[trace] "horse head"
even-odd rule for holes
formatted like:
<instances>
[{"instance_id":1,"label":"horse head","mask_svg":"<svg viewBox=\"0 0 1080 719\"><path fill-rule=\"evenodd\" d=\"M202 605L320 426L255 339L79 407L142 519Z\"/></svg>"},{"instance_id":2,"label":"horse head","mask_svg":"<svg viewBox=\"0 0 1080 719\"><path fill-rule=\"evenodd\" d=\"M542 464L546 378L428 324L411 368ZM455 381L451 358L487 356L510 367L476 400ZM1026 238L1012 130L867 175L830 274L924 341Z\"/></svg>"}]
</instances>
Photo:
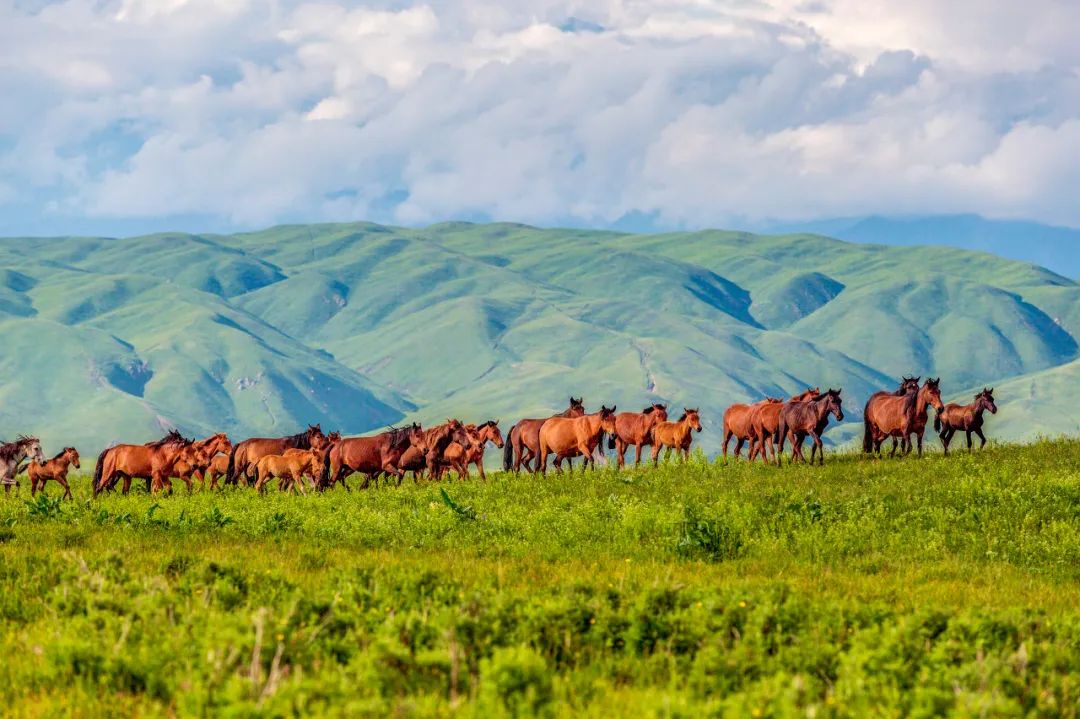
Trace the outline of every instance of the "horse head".
<instances>
[{"instance_id":1,"label":"horse head","mask_svg":"<svg viewBox=\"0 0 1080 719\"><path fill-rule=\"evenodd\" d=\"M602 406L599 412L600 424L600 429L605 432L610 433L615 433L615 419L616 405L609 408Z\"/></svg>"},{"instance_id":2,"label":"horse head","mask_svg":"<svg viewBox=\"0 0 1080 719\"><path fill-rule=\"evenodd\" d=\"M920 395L928 405L932 406L937 412L942 412L944 407L940 394L940 377L938 378L927 378L920 392Z\"/></svg>"},{"instance_id":3,"label":"horse head","mask_svg":"<svg viewBox=\"0 0 1080 719\"><path fill-rule=\"evenodd\" d=\"M27 436L20 435L17 439L18 446L23 453L24 457L43 464L47 460L44 455L40 441L37 437Z\"/></svg>"},{"instance_id":4,"label":"horse head","mask_svg":"<svg viewBox=\"0 0 1080 719\"><path fill-rule=\"evenodd\" d=\"M65 447L61 455L64 457L77 469L81 468L80 463L80 459L78 451L73 447Z\"/></svg>"},{"instance_id":5,"label":"horse head","mask_svg":"<svg viewBox=\"0 0 1080 719\"><path fill-rule=\"evenodd\" d=\"M984 388L980 393L976 395L976 401L977 405L976 409L988 409L992 414L996 414L997 408L993 396L993 388Z\"/></svg>"},{"instance_id":6,"label":"horse head","mask_svg":"<svg viewBox=\"0 0 1080 719\"><path fill-rule=\"evenodd\" d=\"M490 441L498 448L504 448L504 439L498 426L498 420L489 420L480 426L481 434L481 443Z\"/></svg>"},{"instance_id":7,"label":"horse head","mask_svg":"<svg viewBox=\"0 0 1080 719\"><path fill-rule=\"evenodd\" d=\"M842 400L840 396L842 390L838 389L834 390L830 388L828 391L819 396L819 400L825 400L825 407L824 416L832 412L838 422L843 422Z\"/></svg>"}]
</instances>

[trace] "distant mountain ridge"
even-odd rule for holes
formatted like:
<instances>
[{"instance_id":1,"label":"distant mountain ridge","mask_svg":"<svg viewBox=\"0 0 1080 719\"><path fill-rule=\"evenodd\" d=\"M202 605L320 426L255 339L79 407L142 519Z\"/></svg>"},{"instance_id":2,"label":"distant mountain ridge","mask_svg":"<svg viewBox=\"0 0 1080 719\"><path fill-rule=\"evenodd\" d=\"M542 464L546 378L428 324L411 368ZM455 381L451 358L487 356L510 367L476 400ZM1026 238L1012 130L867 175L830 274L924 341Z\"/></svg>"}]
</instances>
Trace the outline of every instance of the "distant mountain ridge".
<instances>
[{"instance_id":1,"label":"distant mountain ridge","mask_svg":"<svg viewBox=\"0 0 1080 719\"><path fill-rule=\"evenodd\" d=\"M1077 431L1080 394L1076 363L1080 333L1080 284L1040 267L961 249L854 244L813 235L766 236L724 231L642 234L455 222L414 229L360 223L285 226L234 235L161 234L132 238L0 238L0 328L6 340L0 352L0 436L36 431L49 447L70 444L93 450L119 440L147 441L173 425L195 435L222 428L234 436L287 434L311 422L355 434L406 420L434 421L453 415L474 420L499 418L506 428L516 418L562 409L569 394L637 410L654 400L702 408L705 449L718 448L722 408L732 402L789 394L809 385L844 387L845 414L857 421L866 396L904 374L942 375L944 394L952 399L980 384L998 385L1002 414L988 423L991 434L1009 438ZM842 441L856 431L850 423L829 436ZM1038 411L1045 398L1055 411Z\"/></svg>"}]
</instances>

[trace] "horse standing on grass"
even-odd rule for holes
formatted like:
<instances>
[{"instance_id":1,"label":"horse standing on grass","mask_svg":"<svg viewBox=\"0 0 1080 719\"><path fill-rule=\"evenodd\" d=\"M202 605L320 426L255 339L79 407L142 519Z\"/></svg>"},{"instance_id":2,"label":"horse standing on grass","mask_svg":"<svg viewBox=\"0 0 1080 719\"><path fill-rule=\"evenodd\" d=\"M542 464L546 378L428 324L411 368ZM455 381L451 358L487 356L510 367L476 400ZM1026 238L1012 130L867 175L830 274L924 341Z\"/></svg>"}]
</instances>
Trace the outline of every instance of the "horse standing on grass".
<instances>
[{"instance_id":1,"label":"horse standing on grass","mask_svg":"<svg viewBox=\"0 0 1080 719\"><path fill-rule=\"evenodd\" d=\"M823 465L823 445L821 436L828 424L830 412L834 415L839 423L843 421L841 390L830 389L810 400L789 402L784 404L780 412L778 431L779 435L779 449L776 455L778 467L781 463L781 457L786 439L792 442L792 461L805 461L802 449L802 443L808 435L812 438L811 465L814 460L815 452L820 452L819 463Z\"/></svg>"},{"instance_id":2,"label":"horse standing on grass","mask_svg":"<svg viewBox=\"0 0 1080 719\"><path fill-rule=\"evenodd\" d=\"M182 459L184 451L191 447L192 441L183 437L176 430L172 431L160 440L142 445L120 444L105 450L98 457L95 469L93 483L93 493L95 497L101 492L107 489L112 489L119 480L123 480L123 493L127 494L130 490L131 480L136 477L146 479L148 492L155 492L165 487L178 459Z\"/></svg>"},{"instance_id":3,"label":"horse standing on grass","mask_svg":"<svg viewBox=\"0 0 1080 719\"><path fill-rule=\"evenodd\" d=\"M555 453L554 465L557 472L562 474L562 461L580 455L584 457L583 471L591 464L596 465L592 453L601 442L604 434L614 432L615 426L615 407L609 408L602 406L600 411L578 417L568 418L551 418L545 421L540 430L538 464L534 472L539 471L546 476L546 464L548 454ZM572 473L572 462L569 469Z\"/></svg>"},{"instance_id":4,"label":"horse standing on grass","mask_svg":"<svg viewBox=\"0 0 1080 719\"><path fill-rule=\"evenodd\" d=\"M748 461L753 461L759 453L764 462L768 464L770 450L775 460L776 452L776 445L779 441L778 429L779 423L779 414L783 404L783 400L775 398L765 398L767 399L754 405L749 418L751 439L748 455ZM789 401L805 401L821 393L818 388L808 388L803 392L791 397Z\"/></svg>"},{"instance_id":5,"label":"horse standing on grass","mask_svg":"<svg viewBox=\"0 0 1080 719\"><path fill-rule=\"evenodd\" d=\"M288 448L325 450L329 443L319 424L311 425L304 431L288 437L270 438L250 438L239 443L233 447L227 468L225 483L229 485L236 484L239 478L244 478L246 483L250 479L257 461L263 456L270 454L281 454Z\"/></svg>"},{"instance_id":6,"label":"horse standing on grass","mask_svg":"<svg viewBox=\"0 0 1080 719\"><path fill-rule=\"evenodd\" d=\"M64 498L73 499L67 479L67 475L70 466L80 469L79 455L75 447L65 447L60 453L50 460L43 462L34 460L29 463L26 470L31 483L32 496L36 494L39 489L43 492L47 481L54 480L64 488Z\"/></svg>"},{"instance_id":7,"label":"horse standing on grass","mask_svg":"<svg viewBox=\"0 0 1080 719\"><path fill-rule=\"evenodd\" d=\"M0 483L5 487L5 495L10 493L11 487L19 487L16 477L21 470L20 464L27 459L43 463L45 459L39 438L20 435L14 442L6 443L0 443Z\"/></svg>"},{"instance_id":8,"label":"horse standing on grass","mask_svg":"<svg viewBox=\"0 0 1080 719\"><path fill-rule=\"evenodd\" d=\"M360 488L366 488L373 477L377 478L381 473L395 475L399 486L405 473L396 465L409 446L419 446L424 444L424 430L416 423L410 426L390 429L377 435L366 437L351 437L342 439L325 450L321 476L318 486L320 490L330 489L338 481L348 490L345 480L348 475L354 473L363 473L368 476Z\"/></svg>"},{"instance_id":9,"label":"horse standing on grass","mask_svg":"<svg viewBox=\"0 0 1080 719\"><path fill-rule=\"evenodd\" d=\"M633 412L618 413L615 418L615 430L609 440L609 448L616 450L618 468L622 468L625 464L625 455L630 445L634 446L636 451L635 466L640 464L643 447L652 443L652 429L660 422L667 421L668 417L665 404L654 403L639 413Z\"/></svg>"},{"instance_id":10,"label":"horse standing on grass","mask_svg":"<svg viewBox=\"0 0 1080 719\"><path fill-rule=\"evenodd\" d=\"M198 479L205 490L206 475L214 458L221 455L227 463L228 455L233 447L225 433L218 433L204 439L193 442L188 451L174 464L173 475L185 482L188 492L192 491L193 479ZM212 483L211 488L216 487L216 481Z\"/></svg>"},{"instance_id":11,"label":"horse standing on grass","mask_svg":"<svg viewBox=\"0 0 1080 719\"><path fill-rule=\"evenodd\" d=\"M737 403L728 407L723 414L723 454L725 462L727 461L727 452L730 439L734 437L736 441L733 458L738 459L744 442L750 441L752 446L751 424L750 422L753 406L747 404Z\"/></svg>"},{"instance_id":12,"label":"horse standing on grass","mask_svg":"<svg viewBox=\"0 0 1080 719\"><path fill-rule=\"evenodd\" d=\"M503 465L504 471L520 472L522 465L528 471L536 471L530 465L530 461L534 461L539 453L539 434L542 426L548 419L557 418L572 418L584 416L585 412L582 398L575 399L571 395L568 408L562 412L550 418L536 419L524 419L513 425L507 433L504 449Z\"/></svg>"},{"instance_id":13,"label":"horse standing on grass","mask_svg":"<svg viewBox=\"0 0 1080 719\"><path fill-rule=\"evenodd\" d=\"M912 446L910 437L913 433L917 437L918 455L922 455L923 436L928 418L928 408L932 407L939 413L943 408L940 396L939 379L928 378L920 388L918 378L905 378L896 393L876 392L867 402L864 409L864 427L863 452L880 454L881 448L886 438L893 437L893 445L890 457L895 456L898 443L904 454L910 453Z\"/></svg>"},{"instance_id":14,"label":"horse standing on grass","mask_svg":"<svg viewBox=\"0 0 1080 719\"><path fill-rule=\"evenodd\" d=\"M458 472L460 480L468 476L469 464L475 464L481 479L486 479L483 463L484 449L489 441L498 448L504 448L504 440L498 426L498 420L491 420L479 425L465 425L464 429L468 442L464 444L454 441L447 445L440 463L440 470L449 466Z\"/></svg>"},{"instance_id":15,"label":"horse standing on grass","mask_svg":"<svg viewBox=\"0 0 1080 719\"><path fill-rule=\"evenodd\" d=\"M263 493L267 482L273 478L277 478L279 491L294 490L305 495L304 476L319 476L322 472L323 452L319 449L288 449L283 455L265 455L257 462L255 487L256 491Z\"/></svg>"},{"instance_id":16,"label":"horse standing on grass","mask_svg":"<svg viewBox=\"0 0 1080 719\"><path fill-rule=\"evenodd\" d=\"M684 412L676 422L660 422L652 429L652 458L654 466L658 466L658 460L661 449L666 447L665 461L673 449L682 456L684 462L688 460L693 431L700 433L702 429L698 408L690 409L684 408Z\"/></svg>"},{"instance_id":17,"label":"horse standing on grass","mask_svg":"<svg viewBox=\"0 0 1080 719\"><path fill-rule=\"evenodd\" d=\"M951 403L945 405L944 410L938 413L935 419L935 429L939 434L946 455L953 436L957 430L963 430L966 434L968 452L972 452L972 433L976 434L981 441L980 450L984 447L987 441L982 432L983 418L984 411L989 410L992 414L996 414L997 409L993 396L993 388L984 388L981 392L975 395L975 401L968 405L962 405Z\"/></svg>"}]
</instances>

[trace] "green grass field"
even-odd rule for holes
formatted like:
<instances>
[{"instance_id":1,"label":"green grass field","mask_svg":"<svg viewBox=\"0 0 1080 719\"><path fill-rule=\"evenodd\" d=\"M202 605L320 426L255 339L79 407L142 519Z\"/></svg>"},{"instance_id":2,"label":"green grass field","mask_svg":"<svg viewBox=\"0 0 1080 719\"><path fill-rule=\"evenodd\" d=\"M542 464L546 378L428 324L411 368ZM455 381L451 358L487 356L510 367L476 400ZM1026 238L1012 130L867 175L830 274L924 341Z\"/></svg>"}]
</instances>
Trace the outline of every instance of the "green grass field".
<instances>
[{"instance_id":1,"label":"green grass field","mask_svg":"<svg viewBox=\"0 0 1080 719\"><path fill-rule=\"evenodd\" d=\"M426 484L300 497L235 491L153 498L141 493L90 501L87 479L75 479L76 502L13 496L0 503L0 705L7 716L664 716L1076 716L1080 700L1080 440L1056 440L920 460L872 461L830 453L825 468L724 465L699 459L687 465L541 479L495 475L486 482Z\"/></svg>"}]
</instances>

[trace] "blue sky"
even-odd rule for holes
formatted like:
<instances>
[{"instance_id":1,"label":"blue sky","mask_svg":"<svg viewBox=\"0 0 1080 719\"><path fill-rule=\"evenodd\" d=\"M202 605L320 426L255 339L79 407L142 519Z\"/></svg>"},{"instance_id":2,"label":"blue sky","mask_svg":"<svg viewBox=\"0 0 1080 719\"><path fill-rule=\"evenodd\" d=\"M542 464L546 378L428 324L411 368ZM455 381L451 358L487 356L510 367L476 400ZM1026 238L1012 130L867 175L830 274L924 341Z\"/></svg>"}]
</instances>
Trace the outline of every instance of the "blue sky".
<instances>
[{"instance_id":1,"label":"blue sky","mask_svg":"<svg viewBox=\"0 0 1080 719\"><path fill-rule=\"evenodd\" d=\"M584 226L731 227L873 214L904 215L971 213L1080 227L1080 46L1072 36L1080 25L1080 3L1064 0L908 0L826 0L498 1L348 3L241 0L0 0L0 234L130 234L158 229L235 230L282 222L362 219L416 225L456 217Z\"/></svg>"}]
</instances>

